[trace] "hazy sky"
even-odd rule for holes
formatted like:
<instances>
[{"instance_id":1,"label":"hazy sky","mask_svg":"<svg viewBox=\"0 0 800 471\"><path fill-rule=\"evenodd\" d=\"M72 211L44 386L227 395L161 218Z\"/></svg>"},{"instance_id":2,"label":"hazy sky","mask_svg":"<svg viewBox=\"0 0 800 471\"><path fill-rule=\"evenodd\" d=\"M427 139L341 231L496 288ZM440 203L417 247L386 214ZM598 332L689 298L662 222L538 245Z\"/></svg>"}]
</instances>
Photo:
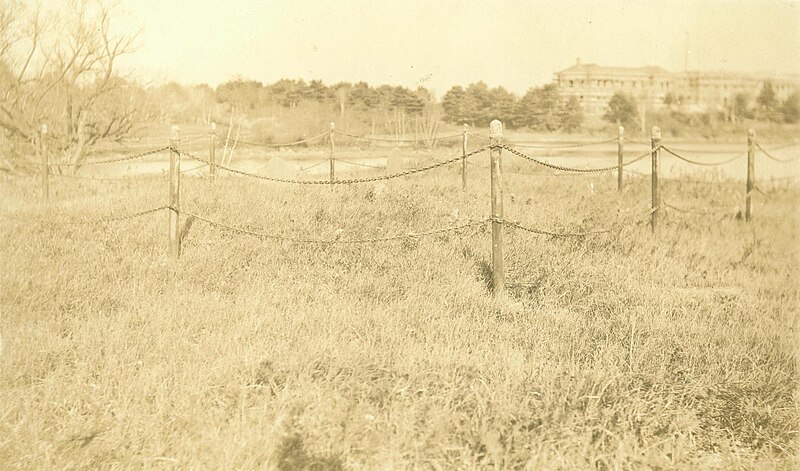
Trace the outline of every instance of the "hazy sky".
<instances>
[{"instance_id":1,"label":"hazy sky","mask_svg":"<svg viewBox=\"0 0 800 471\"><path fill-rule=\"evenodd\" d=\"M270 83L281 78L321 79L326 83L363 80L373 85L398 84L410 87L427 86L440 96L453 85L483 80L491 86L502 85L517 93L551 80L554 72L572 65L579 56L586 63L625 66L658 65L671 70L683 70L688 45L688 67L694 69L800 73L800 1L756 0L702 1L492 1L414 0L376 1L241 0L121 0L118 27L141 28L138 51L124 62L141 79L217 84L237 75Z\"/></svg>"}]
</instances>

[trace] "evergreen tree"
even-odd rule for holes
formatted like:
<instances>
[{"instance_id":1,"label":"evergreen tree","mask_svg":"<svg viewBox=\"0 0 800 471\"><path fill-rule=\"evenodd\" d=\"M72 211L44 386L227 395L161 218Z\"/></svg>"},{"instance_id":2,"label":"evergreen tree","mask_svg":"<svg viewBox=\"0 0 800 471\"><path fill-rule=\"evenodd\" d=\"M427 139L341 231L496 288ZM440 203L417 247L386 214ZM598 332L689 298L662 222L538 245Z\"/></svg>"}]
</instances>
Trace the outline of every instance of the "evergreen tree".
<instances>
[{"instance_id":1,"label":"evergreen tree","mask_svg":"<svg viewBox=\"0 0 800 471\"><path fill-rule=\"evenodd\" d=\"M490 101L491 105L484 113L484 119L487 125L494 119L500 119L506 126L513 127L512 123L518 99L513 94L502 87L497 87L488 91L487 96Z\"/></svg>"},{"instance_id":2,"label":"evergreen tree","mask_svg":"<svg viewBox=\"0 0 800 471\"><path fill-rule=\"evenodd\" d=\"M608 110L604 116L605 120L610 122L619 124L627 128L636 129L638 125L638 119L637 108L635 100L632 96L617 91L608 102Z\"/></svg>"},{"instance_id":3,"label":"evergreen tree","mask_svg":"<svg viewBox=\"0 0 800 471\"><path fill-rule=\"evenodd\" d=\"M582 109L579 101L576 96L571 96L564 105L561 116L561 124L564 131L571 133L580 130L584 118Z\"/></svg>"},{"instance_id":4,"label":"evergreen tree","mask_svg":"<svg viewBox=\"0 0 800 471\"><path fill-rule=\"evenodd\" d=\"M471 123L473 119L464 115L463 108L466 93L461 86L455 86L446 92L442 100L442 106L444 113L444 121L456 124L461 124L466 122Z\"/></svg>"},{"instance_id":5,"label":"evergreen tree","mask_svg":"<svg viewBox=\"0 0 800 471\"><path fill-rule=\"evenodd\" d=\"M533 128L534 123L533 120L533 116L537 103L535 88L530 88L520 100L518 101L512 120L514 127L526 127Z\"/></svg>"},{"instance_id":6,"label":"evergreen tree","mask_svg":"<svg viewBox=\"0 0 800 471\"><path fill-rule=\"evenodd\" d=\"M245 80L241 78L223 83L217 87L217 101L221 103L226 103L232 105L241 110L254 110L261 104L262 100L263 85L261 82L250 80Z\"/></svg>"},{"instance_id":7,"label":"evergreen tree","mask_svg":"<svg viewBox=\"0 0 800 471\"><path fill-rule=\"evenodd\" d=\"M469 85L466 90L467 97L465 100L465 114L472 117L472 125L480 127L486 127L493 118L491 109L492 103L488 86L484 82L480 81Z\"/></svg>"},{"instance_id":8,"label":"evergreen tree","mask_svg":"<svg viewBox=\"0 0 800 471\"><path fill-rule=\"evenodd\" d=\"M553 132L559 129L561 125L560 115L562 99L560 95L556 84L547 84L539 89L537 94L538 100L538 106L534 114L534 118L538 125L540 130Z\"/></svg>"},{"instance_id":9,"label":"evergreen tree","mask_svg":"<svg viewBox=\"0 0 800 471\"><path fill-rule=\"evenodd\" d=\"M752 111L750 107L750 103L751 99L747 95L743 93L738 93L734 98L734 109L735 115L739 118L743 118L752 119L753 117Z\"/></svg>"},{"instance_id":10,"label":"evergreen tree","mask_svg":"<svg viewBox=\"0 0 800 471\"><path fill-rule=\"evenodd\" d=\"M445 120L452 123L457 124L467 123L473 126L481 126L488 125L486 118L489 112L484 111L490 104L488 97L488 87L481 82L475 84L471 84L465 89L460 86L454 86L443 97L442 104L445 114Z\"/></svg>"},{"instance_id":11,"label":"evergreen tree","mask_svg":"<svg viewBox=\"0 0 800 471\"><path fill-rule=\"evenodd\" d=\"M560 95L556 84L549 84L542 87L530 88L519 103L513 121L516 126L525 126L531 129L541 131L556 131L561 127L562 115L562 99Z\"/></svg>"},{"instance_id":12,"label":"evergreen tree","mask_svg":"<svg viewBox=\"0 0 800 471\"><path fill-rule=\"evenodd\" d=\"M381 103L381 96L379 92L371 87L366 83L362 81L354 84L348 96L348 105L354 109L360 111L371 111L380 107Z\"/></svg>"},{"instance_id":13,"label":"evergreen tree","mask_svg":"<svg viewBox=\"0 0 800 471\"><path fill-rule=\"evenodd\" d=\"M758 111L757 118L762 120L781 121L783 117L781 112L780 105L771 81L766 81L763 84L756 101L758 106Z\"/></svg>"},{"instance_id":14,"label":"evergreen tree","mask_svg":"<svg viewBox=\"0 0 800 471\"><path fill-rule=\"evenodd\" d=\"M782 110L783 118L786 123L792 124L797 123L800 119L800 93L795 92L786 99L782 106Z\"/></svg>"},{"instance_id":15,"label":"evergreen tree","mask_svg":"<svg viewBox=\"0 0 800 471\"><path fill-rule=\"evenodd\" d=\"M332 95L330 90L325 86L321 80L311 80L308 85L307 93L307 97L309 100L321 103L332 101Z\"/></svg>"}]
</instances>

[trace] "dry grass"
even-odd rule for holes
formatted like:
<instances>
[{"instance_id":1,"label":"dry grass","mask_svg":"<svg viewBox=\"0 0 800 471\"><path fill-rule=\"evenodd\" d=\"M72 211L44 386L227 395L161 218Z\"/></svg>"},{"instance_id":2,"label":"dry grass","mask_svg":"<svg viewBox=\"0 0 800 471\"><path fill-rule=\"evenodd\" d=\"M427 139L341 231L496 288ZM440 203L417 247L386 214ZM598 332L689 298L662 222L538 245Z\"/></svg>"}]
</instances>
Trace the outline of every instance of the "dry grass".
<instances>
[{"instance_id":1,"label":"dry grass","mask_svg":"<svg viewBox=\"0 0 800 471\"><path fill-rule=\"evenodd\" d=\"M124 213L166 203L166 181L117 184L55 180L55 204L40 207L35 179L15 177L2 182L2 374L0 378L0 468L381 469L409 468L630 469L796 469L798 422L797 361L798 251L797 188L775 188L769 199L756 194L756 220L746 225L730 211L713 217L669 213L661 232L654 238L646 224L583 240L560 240L507 231L508 296L496 299L489 294L489 234L485 229L371 246L299 245L224 233L197 221L189 230L179 264L167 258L166 213L111 224L78 224L111 209ZM277 233L351 237L418 231L489 216L486 165L471 167L469 192L461 193L457 167L387 183L385 194L368 185L336 188L296 187L222 177L215 185L197 177L184 179L184 207L229 223ZM633 179L623 194L616 194L614 176L544 177L511 173L529 166L508 161L506 181L506 216L541 228L587 229L642 214L649 204L649 182ZM739 201L743 185L701 185L666 182L664 190L672 202L688 206Z\"/></svg>"}]
</instances>

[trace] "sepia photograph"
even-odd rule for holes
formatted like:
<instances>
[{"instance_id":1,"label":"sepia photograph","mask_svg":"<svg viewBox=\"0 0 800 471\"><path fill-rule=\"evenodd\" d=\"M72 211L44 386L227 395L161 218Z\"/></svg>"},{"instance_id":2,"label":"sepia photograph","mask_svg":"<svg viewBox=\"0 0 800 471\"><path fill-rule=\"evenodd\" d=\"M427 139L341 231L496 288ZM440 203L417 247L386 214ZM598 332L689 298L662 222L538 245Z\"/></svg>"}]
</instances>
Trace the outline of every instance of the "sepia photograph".
<instances>
[{"instance_id":1,"label":"sepia photograph","mask_svg":"<svg viewBox=\"0 0 800 471\"><path fill-rule=\"evenodd\" d=\"M0 0L0 470L686 470L799 470L800 457L800 0Z\"/></svg>"}]
</instances>

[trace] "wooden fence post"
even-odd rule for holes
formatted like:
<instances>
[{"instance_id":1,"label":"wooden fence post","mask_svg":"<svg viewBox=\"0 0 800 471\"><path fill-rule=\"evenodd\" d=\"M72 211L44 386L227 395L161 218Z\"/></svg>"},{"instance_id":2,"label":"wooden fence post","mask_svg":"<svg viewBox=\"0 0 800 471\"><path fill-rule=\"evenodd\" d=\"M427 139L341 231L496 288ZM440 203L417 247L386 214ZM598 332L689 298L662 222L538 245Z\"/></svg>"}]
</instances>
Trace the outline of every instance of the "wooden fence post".
<instances>
[{"instance_id":1,"label":"wooden fence post","mask_svg":"<svg viewBox=\"0 0 800 471\"><path fill-rule=\"evenodd\" d=\"M49 199L49 159L46 140L48 132L48 125L42 124L40 130L39 142L40 146L40 153L42 172L41 174L42 178L42 201L46 203Z\"/></svg>"},{"instance_id":2,"label":"wooden fence post","mask_svg":"<svg viewBox=\"0 0 800 471\"><path fill-rule=\"evenodd\" d=\"M212 178L216 178L218 171L216 161L216 147L217 143L216 128L216 123L212 122L210 125L210 136L209 159L210 165L209 172Z\"/></svg>"},{"instance_id":3,"label":"wooden fence post","mask_svg":"<svg viewBox=\"0 0 800 471\"><path fill-rule=\"evenodd\" d=\"M492 259L493 275L492 280L493 294L498 295L504 292L505 283L503 253L503 207L502 184L501 147L496 147L501 144L503 133L502 123L495 119L490 124L490 144L494 147L490 147L491 173L491 186L492 236Z\"/></svg>"},{"instance_id":4,"label":"wooden fence post","mask_svg":"<svg viewBox=\"0 0 800 471\"><path fill-rule=\"evenodd\" d=\"M754 189L754 180L755 176L754 174L755 158L756 136L756 131L753 129L749 129L748 131L747 166L746 193L745 221L748 222L751 220L751 196Z\"/></svg>"},{"instance_id":5,"label":"wooden fence post","mask_svg":"<svg viewBox=\"0 0 800 471\"><path fill-rule=\"evenodd\" d=\"M169 236L170 254L173 259L177 260L180 256L180 245L179 222L180 200L180 128L174 125L171 130L170 147L169 203L170 207L169 214Z\"/></svg>"},{"instance_id":6,"label":"wooden fence post","mask_svg":"<svg viewBox=\"0 0 800 471\"><path fill-rule=\"evenodd\" d=\"M335 123L331 121L330 126L329 138L330 140L330 156L329 160L330 180L331 182L335 181L335 161L334 157L335 149L335 140L334 136L335 132Z\"/></svg>"},{"instance_id":7,"label":"wooden fence post","mask_svg":"<svg viewBox=\"0 0 800 471\"><path fill-rule=\"evenodd\" d=\"M618 185L618 191L622 192L623 184L623 162L624 140L624 127L619 125L618 130L618 177L617 181Z\"/></svg>"},{"instance_id":8,"label":"wooden fence post","mask_svg":"<svg viewBox=\"0 0 800 471\"><path fill-rule=\"evenodd\" d=\"M652 195L651 208L654 210L651 216L651 228L654 233L657 229L661 215L661 203L658 186L659 174L659 158L661 142L661 132L660 127L654 126L651 131L651 156L652 160L651 177L651 187Z\"/></svg>"},{"instance_id":9,"label":"wooden fence post","mask_svg":"<svg viewBox=\"0 0 800 471\"><path fill-rule=\"evenodd\" d=\"M466 192L467 184L467 164L466 157L468 142L468 135L469 125L465 123L463 126L462 152L462 190Z\"/></svg>"}]
</instances>

